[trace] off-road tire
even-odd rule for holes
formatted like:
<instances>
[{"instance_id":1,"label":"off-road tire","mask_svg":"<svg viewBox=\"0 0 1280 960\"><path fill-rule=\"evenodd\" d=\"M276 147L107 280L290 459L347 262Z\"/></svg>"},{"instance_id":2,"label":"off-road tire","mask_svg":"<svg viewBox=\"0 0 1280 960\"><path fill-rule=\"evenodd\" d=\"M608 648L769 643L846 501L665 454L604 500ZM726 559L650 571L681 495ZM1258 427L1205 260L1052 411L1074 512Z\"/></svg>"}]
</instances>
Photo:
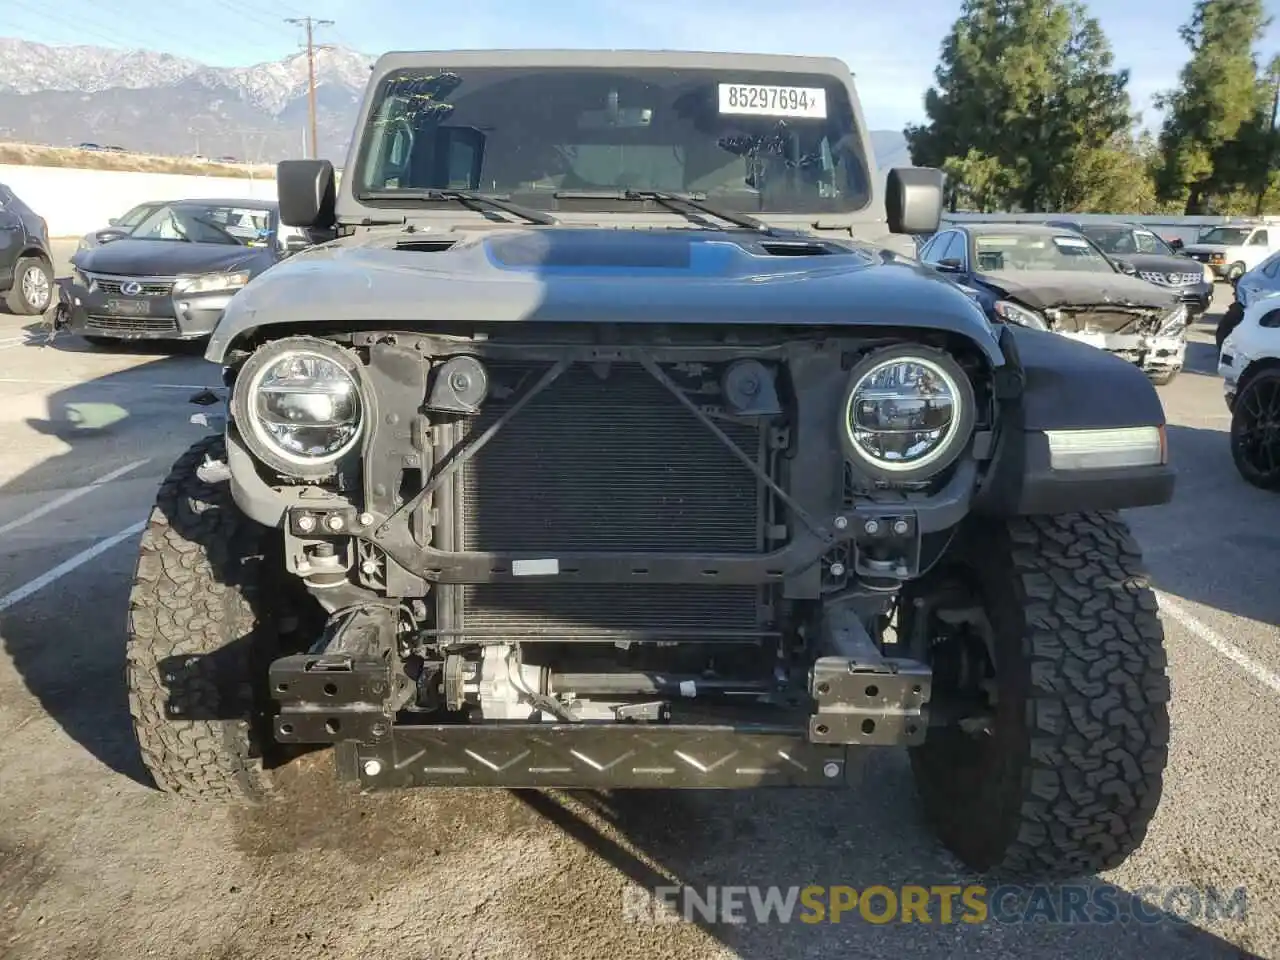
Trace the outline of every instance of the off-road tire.
<instances>
[{"instance_id":1,"label":"off-road tire","mask_svg":"<svg viewBox=\"0 0 1280 960\"><path fill-rule=\"evenodd\" d=\"M14 266L13 283L5 295L5 305L12 314L23 316L41 316L57 302L55 278L52 265L42 257L21 257ZM43 270L50 295L49 300L42 308L29 302L23 288L23 278L33 267Z\"/></svg>"},{"instance_id":2,"label":"off-road tire","mask_svg":"<svg viewBox=\"0 0 1280 960\"><path fill-rule=\"evenodd\" d=\"M276 649L275 620L263 608L270 591L262 581L268 570L263 548L269 531L247 518L234 504L227 481L207 482L198 475L205 458L225 460L224 439L211 436L195 444L177 460L162 485L142 539L130 600L127 670L130 710L143 762L162 791L197 801L258 802L272 797L272 775L264 763L263 746L271 742L267 716L266 666Z\"/></svg>"},{"instance_id":3,"label":"off-road tire","mask_svg":"<svg viewBox=\"0 0 1280 960\"><path fill-rule=\"evenodd\" d=\"M1280 469L1268 472L1261 471L1246 455L1242 435L1247 423L1256 418L1253 408L1254 401L1269 402L1271 397L1280 395L1280 367L1270 366L1246 374L1239 385L1232 406L1232 416L1229 435L1231 455L1237 471L1244 480L1253 486L1263 490L1272 491L1280 490Z\"/></svg>"},{"instance_id":4,"label":"off-road tire","mask_svg":"<svg viewBox=\"0 0 1280 960\"><path fill-rule=\"evenodd\" d=\"M1119 516L1111 512L1027 518L984 525L969 541L964 564L993 628L998 692L991 734L969 734L954 726L931 732L925 745L911 750L911 764L925 812L943 843L970 868L992 876L1057 882L1115 868L1142 844L1161 797L1168 752L1169 694L1163 629L1136 542Z\"/></svg>"}]
</instances>

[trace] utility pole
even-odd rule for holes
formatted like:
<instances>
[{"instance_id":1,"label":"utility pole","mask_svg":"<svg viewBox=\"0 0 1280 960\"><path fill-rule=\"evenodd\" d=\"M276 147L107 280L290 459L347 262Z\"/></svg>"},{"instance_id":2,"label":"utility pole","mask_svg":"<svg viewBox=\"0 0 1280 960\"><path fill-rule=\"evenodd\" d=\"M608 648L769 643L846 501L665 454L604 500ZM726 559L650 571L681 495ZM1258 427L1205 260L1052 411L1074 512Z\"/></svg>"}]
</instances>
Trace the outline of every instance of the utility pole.
<instances>
[{"instance_id":1,"label":"utility pole","mask_svg":"<svg viewBox=\"0 0 1280 960\"><path fill-rule=\"evenodd\" d=\"M285 18L288 24L305 27L308 67L308 95L310 138L310 158L316 158L318 151L317 142L316 91L315 68L315 49L325 49L314 44L314 28L334 25L334 20L319 20L308 16L300 18Z\"/></svg>"}]
</instances>

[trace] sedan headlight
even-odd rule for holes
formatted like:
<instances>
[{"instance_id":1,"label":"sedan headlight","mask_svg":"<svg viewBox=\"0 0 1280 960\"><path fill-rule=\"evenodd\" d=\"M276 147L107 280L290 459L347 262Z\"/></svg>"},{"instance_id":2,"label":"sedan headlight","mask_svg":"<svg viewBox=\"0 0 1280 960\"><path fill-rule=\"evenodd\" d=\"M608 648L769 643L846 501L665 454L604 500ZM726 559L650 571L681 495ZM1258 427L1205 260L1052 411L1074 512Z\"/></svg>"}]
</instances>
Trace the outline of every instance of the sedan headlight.
<instances>
[{"instance_id":1,"label":"sedan headlight","mask_svg":"<svg viewBox=\"0 0 1280 960\"><path fill-rule=\"evenodd\" d=\"M997 315L1006 322L1013 323L1039 330L1048 330L1048 326L1043 317L1034 311L1010 301L1001 300L994 303L994 309Z\"/></svg>"},{"instance_id":2,"label":"sedan headlight","mask_svg":"<svg viewBox=\"0 0 1280 960\"><path fill-rule=\"evenodd\" d=\"M176 282L174 288L174 294L197 294L237 290L249 282L250 274L246 271L230 273L217 273L181 279Z\"/></svg>"},{"instance_id":3,"label":"sedan headlight","mask_svg":"<svg viewBox=\"0 0 1280 960\"><path fill-rule=\"evenodd\" d=\"M976 410L973 388L964 372L948 354L914 346L888 348L871 354L854 367L844 410L843 444L847 456L874 479L914 482L933 477L955 461L971 437Z\"/></svg>"},{"instance_id":4,"label":"sedan headlight","mask_svg":"<svg viewBox=\"0 0 1280 960\"><path fill-rule=\"evenodd\" d=\"M268 465L286 475L309 477L330 474L334 463L353 449L360 439L363 415L357 360L336 345L311 338L287 338L264 347L246 362L237 378L232 400L232 415L253 452Z\"/></svg>"}]
</instances>

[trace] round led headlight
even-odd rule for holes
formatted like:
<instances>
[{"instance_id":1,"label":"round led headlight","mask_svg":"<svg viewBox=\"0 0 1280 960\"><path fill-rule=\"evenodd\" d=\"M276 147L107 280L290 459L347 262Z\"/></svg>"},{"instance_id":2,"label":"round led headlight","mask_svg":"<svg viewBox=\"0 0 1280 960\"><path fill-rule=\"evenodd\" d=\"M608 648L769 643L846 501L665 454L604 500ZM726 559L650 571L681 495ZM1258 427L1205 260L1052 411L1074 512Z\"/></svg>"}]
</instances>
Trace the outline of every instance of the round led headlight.
<instances>
[{"instance_id":1,"label":"round led headlight","mask_svg":"<svg viewBox=\"0 0 1280 960\"><path fill-rule=\"evenodd\" d=\"M971 437L976 413L973 388L963 371L947 353L917 346L888 348L871 354L854 367L843 416L843 444L847 456L872 478L902 482L915 482L933 477L955 461Z\"/></svg>"},{"instance_id":2,"label":"round led headlight","mask_svg":"<svg viewBox=\"0 0 1280 960\"><path fill-rule=\"evenodd\" d=\"M288 338L261 348L245 365L238 376L232 402L234 418L251 449L265 463L283 474L307 477L330 473L333 464L354 448L361 436L363 413L357 360L332 343L311 338Z\"/></svg>"}]
</instances>

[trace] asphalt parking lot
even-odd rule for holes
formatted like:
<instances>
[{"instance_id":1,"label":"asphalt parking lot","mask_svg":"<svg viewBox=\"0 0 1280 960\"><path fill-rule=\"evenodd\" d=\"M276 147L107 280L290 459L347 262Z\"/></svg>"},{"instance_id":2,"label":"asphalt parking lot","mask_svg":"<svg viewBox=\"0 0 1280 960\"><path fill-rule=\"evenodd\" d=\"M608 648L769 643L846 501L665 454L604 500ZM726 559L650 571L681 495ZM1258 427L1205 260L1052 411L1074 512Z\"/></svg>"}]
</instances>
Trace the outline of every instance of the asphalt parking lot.
<instances>
[{"instance_id":1,"label":"asphalt parking lot","mask_svg":"<svg viewBox=\"0 0 1280 960\"><path fill-rule=\"evenodd\" d=\"M852 914L839 923L769 925L637 924L622 917L623 890L632 885L887 885L975 882L937 845L919 821L906 757L894 752L870 760L863 789L844 792L597 794L425 791L361 798L335 786L327 760L309 760L292 774L286 802L265 811L200 810L166 799L149 785L132 745L123 680L123 631L136 536L162 474L202 430L189 424L189 395L218 379L196 350L100 349L65 335L48 344L32 319L0 315L0 659L0 955L8 959L162 957L272 960L289 957L506 958L774 958L1014 956L1024 958L1280 956L1280 605L1280 498L1248 487L1232 469L1209 318L1192 333L1191 367L1162 392L1180 478L1175 502L1130 516L1161 594L1174 695L1171 758L1162 805L1144 847L1122 868L1096 880L1122 903L1137 895L1178 912L1157 887L1248 888L1244 917L1078 925L870 923Z\"/></svg>"}]
</instances>

